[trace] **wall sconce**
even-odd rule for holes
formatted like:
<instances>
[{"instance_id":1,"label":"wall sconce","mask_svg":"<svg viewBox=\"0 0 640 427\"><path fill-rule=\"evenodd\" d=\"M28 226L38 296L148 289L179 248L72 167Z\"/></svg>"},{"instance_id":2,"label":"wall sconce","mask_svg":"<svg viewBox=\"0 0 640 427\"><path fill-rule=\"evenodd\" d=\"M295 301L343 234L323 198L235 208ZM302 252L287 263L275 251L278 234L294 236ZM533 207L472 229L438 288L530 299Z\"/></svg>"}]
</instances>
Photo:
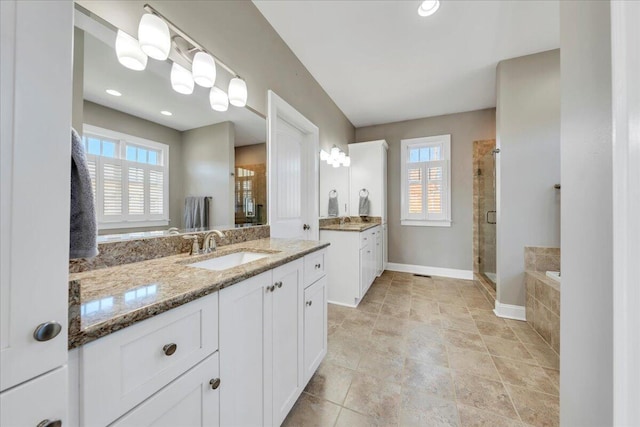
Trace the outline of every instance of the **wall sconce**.
<instances>
[{"instance_id":1,"label":"wall sconce","mask_svg":"<svg viewBox=\"0 0 640 427\"><path fill-rule=\"evenodd\" d=\"M323 150L320 151L320 160L325 161L330 165L332 165L335 169L341 166L349 167L351 162L350 161L350 157L346 155L346 153L334 145L330 151L330 152Z\"/></svg>"},{"instance_id":2,"label":"wall sconce","mask_svg":"<svg viewBox=\"0 0 640 427\"><path fill-rule=\"evenodd\" d=\"M167 59L172 49L191 65L191 71L174 61L172 67L170 79L172 87L175 91L187 95L193 93L194 83L206 88L211 88L210 97L211 108L217 111L227 111L229 103L237 107L246 107L248 92L246 82L233 70L214 55L209 52L150 5L146 4L143 8L147 13L143 15L139 23L137 40L133 37L119 30L116 40L116 52L119 62L124 66L133 70L145 70L147 62L147 57L163 61ZM216 64L232 75L228 88L228 92L214 86L217 72Z\"/></svg>"}]
</instances>

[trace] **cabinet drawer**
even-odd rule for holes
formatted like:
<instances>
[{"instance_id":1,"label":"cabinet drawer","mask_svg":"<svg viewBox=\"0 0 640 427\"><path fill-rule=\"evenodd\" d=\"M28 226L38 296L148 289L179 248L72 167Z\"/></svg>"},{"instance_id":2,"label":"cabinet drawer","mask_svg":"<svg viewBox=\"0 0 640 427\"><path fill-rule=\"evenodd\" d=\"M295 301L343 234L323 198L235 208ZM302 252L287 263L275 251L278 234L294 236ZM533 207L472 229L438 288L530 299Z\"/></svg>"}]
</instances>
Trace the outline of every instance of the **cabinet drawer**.
<instances>
[{"instance_id":1,"label":"cabinet drawer","mask_svg":"<svg viewBox=\"0 0 640 427\"><path fill-rule=\"evenodd\" d=\"M326 274L325 267L326 249L324 249L319 251L309 254L304 257L304 288L314 283L318 279L322 277Z\"/></svg>"},{"instance_id":2,"label":"cabinet drawer","mask_svg":"<svg viewBox=\"0 0 640 427\"><path fill-rule=\"evenodd\" d=\"M372 243L375 243L375 233L372 233L371 230L365 230L367 231L360 232L360 246L358 247L362 248Z\"/></svg>"},{"instance_id":3,"label":"cabinet drawer","mask_svg":"<svg viewBox=\"0 0 640 427\"><path fill-rule=\"evenodd\" d=\"M215 293L161 314L81 347L81 371L83 375L83 387L80 398L83 403L82 425L104 425L114 420L153 394L218 349L218 294Z\"/></svg>"},{"instance_id":4,"label":"cabinet drawer","mask_svg":"<svg viewBox=\"0 0 640 427\"><path fill-rule=\"evenodd\" d=\"M215 353L182 376L155 395L144 402L111 425L113 427L177 426L186 427L214 427L219 426L219 392L221 384L213 390L211 382L219 378L219 368L218 353Z\"/></svg>"},{"instance_id":5,"label":"cabinet drawer","mask_svg":"<svg viewBox=\"0 0 640 427\"><path fill-rule=\"evenodd\" d=\"M67 397L68 377L67 367L62 367L15 387L0 394L0 425L7 427L28 426L36 426L45 420L55 421L60 420L63 426L68 425L67 413L68 407Z\"/></svg>"}]
</instances>

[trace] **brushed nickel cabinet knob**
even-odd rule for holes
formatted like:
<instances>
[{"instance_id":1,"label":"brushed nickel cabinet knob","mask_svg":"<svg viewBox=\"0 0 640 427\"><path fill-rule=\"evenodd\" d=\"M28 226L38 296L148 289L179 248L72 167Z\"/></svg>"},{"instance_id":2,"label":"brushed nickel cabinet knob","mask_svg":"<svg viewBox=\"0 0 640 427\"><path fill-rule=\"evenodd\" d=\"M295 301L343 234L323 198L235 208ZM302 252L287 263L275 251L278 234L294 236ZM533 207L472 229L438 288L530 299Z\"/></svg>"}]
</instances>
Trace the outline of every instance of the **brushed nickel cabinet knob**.
<instances>
[{"instance_id":1,"label":"brushed nickel cabinet knob","mask_svg":"<svg viewBox=\"0 0 640 427\"><path fill-rule=\"evenodd\" d=\"M167 344L163 347L163 351L166 356L170 356L174 354L176 352L177 348L177 344L173 343L169 343L171 344Z\"/></svg>"},{"instance_id":2,"label":"brushed nickel cabinet knob","mask_svg":"<svg viewBox=\"0 0 640 427\"><path fill-rule=\"evenodd\" d=\"M33 335L35 340L41 342L47 341L52 339L56 337L60 333L62 329L61 325L55 321L51 321L40 324L34 331Z\"/></svg>"},{"instance_id":3,"label":"brushed nickel cabinet knob","mask_svg":"<svg viewBox=\"0 0 640 427\"><path fill-rule=\"evenodd\" d=\"M281 281L279 281L275 283L275 285L277 288L281 288L283 284Z\"/></svg>"},{"instance_id":4,"label":"brushed nickel cabinet knob","mask_svg":"<svg viewBox=\"0 0 640 427\"><path fill-rule=\"evenodd\" d=\"M218 389L221 383L221 382L220 378L218 378L210 380L209 384L210 384L212 389Z\"/></svg>"},{"instance_id":5,"label":"brushed nickel cabinet knob","mask_svg":"<svg viewBox=\"0 0 640 427\"><path fill-rule=\"evenodd\" d=\"M307 301L306 304L307 306L311 306L312 305L312 301L310 300L311 301Z\"/></svg>"}]
</instances>

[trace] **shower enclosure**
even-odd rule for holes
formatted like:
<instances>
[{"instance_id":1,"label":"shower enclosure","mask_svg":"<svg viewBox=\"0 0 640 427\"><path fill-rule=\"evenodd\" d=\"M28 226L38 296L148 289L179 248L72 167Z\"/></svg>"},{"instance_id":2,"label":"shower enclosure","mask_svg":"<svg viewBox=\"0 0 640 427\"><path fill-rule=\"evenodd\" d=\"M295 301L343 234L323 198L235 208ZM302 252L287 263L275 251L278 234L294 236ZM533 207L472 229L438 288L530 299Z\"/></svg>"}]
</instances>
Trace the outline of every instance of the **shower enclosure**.
<instances>
[{"instance_id":1,"label":"shower enclosure","mask_svg":"<svg viewBox=\"0 0 640 427\"><path fill-rule=\"evenodd\" d=\"M497 220L496 209L496 149L495 140L474 141L474 247L474 272L478 275L478 279L491 287L494 292L496 287L496 224Z\"/></svg>"}]
</instances>

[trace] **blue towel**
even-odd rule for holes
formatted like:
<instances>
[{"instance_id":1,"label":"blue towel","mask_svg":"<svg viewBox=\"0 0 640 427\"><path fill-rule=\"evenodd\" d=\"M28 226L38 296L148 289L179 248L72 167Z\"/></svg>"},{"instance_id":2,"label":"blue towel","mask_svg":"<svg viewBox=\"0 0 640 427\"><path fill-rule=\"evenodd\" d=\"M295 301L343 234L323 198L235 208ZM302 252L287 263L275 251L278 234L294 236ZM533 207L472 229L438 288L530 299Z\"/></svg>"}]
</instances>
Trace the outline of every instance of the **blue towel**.
<instances>
[{"instance_id":1,"label":"blue towel","mask_svg":"<svg viewBox=\"0 0 640 427\"><path fill-rule=\"evenodd\" d=\"M90 174L82 140L76 131L72 128L71 133L71 195L70 218L70 259L85 258L92 258L98 255L97 242L97 221Z\"/></svg>"}]
</instances>

